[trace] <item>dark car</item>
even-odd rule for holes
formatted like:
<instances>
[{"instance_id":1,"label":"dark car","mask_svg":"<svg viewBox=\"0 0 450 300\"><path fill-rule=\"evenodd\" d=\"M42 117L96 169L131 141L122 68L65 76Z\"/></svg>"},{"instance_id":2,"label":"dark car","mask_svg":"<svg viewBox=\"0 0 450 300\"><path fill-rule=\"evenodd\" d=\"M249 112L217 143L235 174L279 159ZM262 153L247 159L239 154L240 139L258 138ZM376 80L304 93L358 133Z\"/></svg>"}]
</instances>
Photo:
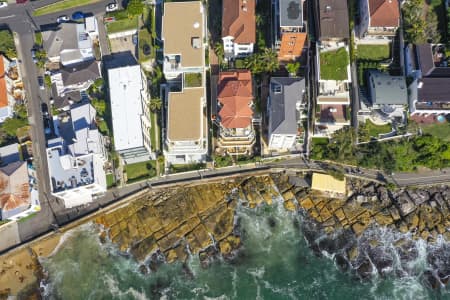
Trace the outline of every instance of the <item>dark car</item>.
<instances>
[{"instance_id":1,"label":"dark car","mask_svg":"<svg viewBox=\"0 0 450 300\"><path fill-rule=\"evenodd\" d=\"M49 114L48 109L48 105L45 103L41 103L41 107L42 113L44 116L48 116Z\"/></svg>"},{"instance_id":2,"label":"dark car","mask_svg":"<svg viewBox=\"0 0 450 300\"><path fill-rule=\"evenodd\" d=\"M52 133L51 125L51 121L49 117L44 116L43 120L44 126L44 132L47 136L48 135Z\"/></svg>"},{"instance_id":3,"label":"dark car","mask_svg":"<svg viewBox=\"0 0 450 300\"><path fill-rule=\"evenodd\" d=\"M133 34L132 39L133 44L136 45L137 45L138 41L138 35L137 34Z\"/></svg>"},{"instance_id":4,"label":"dark car","mask_svg":"<svg viewBox=\"0 0 450 300\"><path fill-rule=\"evenodd\" d=\"M72 15L72 19L75 20L83 19L85 16L83 12L77 11L78 12L74 12Z\"/></svg>"},{"instance_id":5,"label":"dark car","mask_svg":"<svg viewBox=\"0 0 450 300\"><path fill-rule=\"evenodd\" d=\"M37 63L38 59L37 61L36 54L36 49L32 48L34 49L31 49L31 55L34 63Z\"/></svg>"}]
</instances>

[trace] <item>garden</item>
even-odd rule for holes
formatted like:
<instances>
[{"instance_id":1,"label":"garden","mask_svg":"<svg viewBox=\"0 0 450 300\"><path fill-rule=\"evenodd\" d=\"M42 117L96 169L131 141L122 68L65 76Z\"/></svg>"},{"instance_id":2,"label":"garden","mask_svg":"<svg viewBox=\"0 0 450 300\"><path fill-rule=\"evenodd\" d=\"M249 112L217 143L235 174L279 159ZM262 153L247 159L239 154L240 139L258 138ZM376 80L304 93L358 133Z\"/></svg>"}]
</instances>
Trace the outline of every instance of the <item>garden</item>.
<instances>
[{"instance_id":1,"label":"garden","mask_svg":"<svg viewBox=\"0 0 450 300\"><path fill-rule=\"evenodd\" d=\"M349 63L349 55L346 49L343 47L336 50L321 52L320 55L320 79L327 80L344 80L348 79L348 70L347 70Z\"/></svg>"}]
</instances>

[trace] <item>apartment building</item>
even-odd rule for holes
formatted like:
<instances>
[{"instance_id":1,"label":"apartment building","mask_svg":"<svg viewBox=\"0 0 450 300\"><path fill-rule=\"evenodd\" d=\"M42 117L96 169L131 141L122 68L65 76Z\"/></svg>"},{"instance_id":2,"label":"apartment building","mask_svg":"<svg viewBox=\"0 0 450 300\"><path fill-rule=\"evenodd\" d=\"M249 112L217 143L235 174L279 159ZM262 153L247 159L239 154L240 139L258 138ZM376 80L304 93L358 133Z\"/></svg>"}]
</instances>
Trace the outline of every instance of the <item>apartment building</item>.
<instances>
[{"instance_id":1,"label":"apartment building","mask_svg":"<svg viewBox=\"0 0 450 300\"><path fill-rule=\"evenodd\" d=\"M164 61L163 71L167 80L167 84L163 95L165 107L164 112L165 126L163 133L165 142L164 153L168 164L183 164L205 162L208 146L208 127L206 119L205 70L205 50L206 44L205 9L200 1L192 1L190 2L172 2L164 4L164 12L162 24L162 33Z\"/></svg>"},{"instance_id":2,"label":"apartment building","mask_svg":"<svg viewBox=\"0 0 450 300\"><path fill-rule=\"evenodd\" d=\"M143 161L151 159L151 146L150 131L151 125L150 118L149 97L146 78L138 64L108 69L109 91L110 95L112 119L114 142L114 148L119 153L126 163L131 163Z\"/></svg>"}]
</instances>

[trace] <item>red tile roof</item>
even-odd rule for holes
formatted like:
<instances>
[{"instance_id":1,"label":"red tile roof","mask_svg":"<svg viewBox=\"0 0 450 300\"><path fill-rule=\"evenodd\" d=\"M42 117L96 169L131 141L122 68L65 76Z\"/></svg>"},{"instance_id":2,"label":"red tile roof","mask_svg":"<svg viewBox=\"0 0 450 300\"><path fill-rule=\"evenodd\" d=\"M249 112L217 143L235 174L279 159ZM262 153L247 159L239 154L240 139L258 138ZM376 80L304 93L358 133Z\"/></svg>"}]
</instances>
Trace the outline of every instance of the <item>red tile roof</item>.
<instances>
[{"instance_id":1,"label":"red tile roof","mask_svg":"<svg viewBox=\"0 0 450 300\"><path fill-rule=\"evenodd\" d=\"M250 108L253 98L253 93L251 72L247 70L242 71L226 72L219 73L218 88L218 95L217 97L222 106L219 112L219 115L221 119L221 125L227 128L246 128L251 124L253 113L252 109Z\"/></svg>"},{"instance_id":2,"label":"red tile roof","mask_svg":"<svg viewBox=\"0 0 450 300\"><path fill-rule=\"evenodd\" d=\"M306 33L283 33L281 41L281 44L278 56L279 61L287 61L294 60L301 56L303 51L307 35Z\"/></svg>"},{"instance_id":3,"label":"red tile roof","mask_svg":"<svg viewBox=\"0 0 450 300\"><path fill-rule=\"evenodd\" d=\"M0 55L0 108L2 108L8 106L8 102L7 87L5 78L6 76L6 72L4 64L4 59L2 55Z\"/></svg>"},{"instance_id":4,"label":"red tile roof","mask_svg":"<svg viewBox=\"0 0 450 300\"><path fill-rule=\"evenodd\" d=\"M222 27L222 37L233 36L236 43L256 43L256 31L255 8L255 0L223 0Z\"/></svg>"},{"instance_id":5,"label":"red tile roof","mask_svg":"<svg viewBox=\"0 0 450 300\"><path fill-rule=\"evenodd\" d=\"M398 0L369 0L370 20L370 27L399 27L399 20L400 16L399 9L399 4Z\"/></svg>"},{"instance_id":6,"label":"red tile roof","mask_svg":"<svg viewBox=\"0 0 450 300\"><path fill-rule=\"evenodd\" d=\"M5 211L11 210L23 206L30 204L30 195L28 177L28 173L26 163L22 162L15 162L4 167L0 168L0 208Z\"/></svg>"}]
</instances>

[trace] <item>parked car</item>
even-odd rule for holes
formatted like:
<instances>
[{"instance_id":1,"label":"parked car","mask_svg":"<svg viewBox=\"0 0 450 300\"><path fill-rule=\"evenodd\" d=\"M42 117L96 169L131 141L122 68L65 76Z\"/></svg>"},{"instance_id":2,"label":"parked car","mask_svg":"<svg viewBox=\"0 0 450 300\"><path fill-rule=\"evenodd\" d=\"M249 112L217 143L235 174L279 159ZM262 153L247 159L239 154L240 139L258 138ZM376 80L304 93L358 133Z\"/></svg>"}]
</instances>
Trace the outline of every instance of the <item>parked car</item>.
<instances>
[{"instance_id":1,"label":"parked car","mask_svg":"<svg viewBox=\"0 0 450 300\"><path fill-rule=\"evenodd\" d=\"M42 113L44 116L48 116L49 114L48 109L48 105L45 103L41 103L41 107Z\"/></svg>"},{"instance_id":2,"label":"parked car","mask_svg":"<svg viewBox=\"0 0 450 300\"><path fill-rule=\"evenodd\" d=\"M0 2L0 8L3 8L8 6L8 3L6 2Z\"/></svg>"},{"instance_id":3,"label":"parked car","mask_svg":"<svg viewBox=\"0 0 450 300\"><path fill-rule=\"evenodd\" d=\"M75 20L83 19L84 17L84 13L79 11L75 12L72 15L72 19Z\"/></svg>"},{"instance_id":4,"label":"parked car","mask_svg":"<svg viewBox=\"0 0 450 300\"><path fill-rule=\"evenodd\" d=\"M31 51L31 55L34 63L37 63L38 59L37 61L36 54L36 49L32 48Z\"/></svg>"},{"instance_id":5,"label":"parked car","mask_svg":"<svg viewBox=\"0 0 450 300\"><path fill-rule=\"evenodd\" d=\"M68 22L70 20L68 16L66 15L62 16L61 16L56 19L57 23L61 23Z\"/></svg>"},{"instance_id":6,"label":"parked car","mask_svg":"<svg viewBox=\"0 0 450 300\"><path fill-rule=\"evenodd\" d=\"M48 135L52 133L51 126L51 122L50 118L49 118L46 116L45 115L43 119L44 127L44 131L46 135Z\"/></svg>"},{"instance_id":7,"label":"parked car","mask_svg":"<svg viewBox=\"0 0 450 300\"><path fill-rule=\"evenodd\" d=\"M116 3L109 3L106 7L106 11L109 12L115 11L118 10L118 4Z\"/></svg>"},{"instance_id":8,"label":"parked car","mask_svg":"<svg viewBox=\"0 0 450 300\"><path fill-rule=\"evenodd\" d=\"M137 34L133 34L132 39L133 44L136 45L137 45L138 42L138 38Z\"/></svg>"},{"instance_id":9,"label":"parked car","mask_svg":"<svg viewBox=\"0 0 450 300\"><path fill-rule=\"evenodd\" d=\"M44 90L45 89L45 85L44 80L42 76L38 76L38 83L41 90Z\"/></svg>"}]
</instances>

